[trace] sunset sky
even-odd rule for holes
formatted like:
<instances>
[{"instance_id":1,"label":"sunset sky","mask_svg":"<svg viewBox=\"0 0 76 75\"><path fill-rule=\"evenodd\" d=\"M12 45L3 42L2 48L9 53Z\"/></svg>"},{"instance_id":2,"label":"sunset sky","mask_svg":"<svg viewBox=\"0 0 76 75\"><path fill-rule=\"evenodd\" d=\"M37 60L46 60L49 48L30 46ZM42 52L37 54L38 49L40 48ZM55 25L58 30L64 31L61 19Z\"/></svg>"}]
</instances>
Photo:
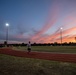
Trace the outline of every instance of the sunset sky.
<instances>
[{"instance_id":1,"label":"sunset sky","mask_svg":"<svg viewBox=\"0 0 76 75\"><path fill-rule=\"evenodd\" d=\"M7 29L5 25L5 23L9 23L8 32L8 37L9 43L23 43L21 42L28 43L26 42L31 41L32 43L36 42L37 43L50 43L59 42L60 44L61 40L61 37L60 32L62 31L62 38L62 42L75 42L76 32L76 0L0 0L0 43L3 43L6 39L6 29ZM62 30L61 30L60 28L62 28Z\"/></svg>"}]
</instances>

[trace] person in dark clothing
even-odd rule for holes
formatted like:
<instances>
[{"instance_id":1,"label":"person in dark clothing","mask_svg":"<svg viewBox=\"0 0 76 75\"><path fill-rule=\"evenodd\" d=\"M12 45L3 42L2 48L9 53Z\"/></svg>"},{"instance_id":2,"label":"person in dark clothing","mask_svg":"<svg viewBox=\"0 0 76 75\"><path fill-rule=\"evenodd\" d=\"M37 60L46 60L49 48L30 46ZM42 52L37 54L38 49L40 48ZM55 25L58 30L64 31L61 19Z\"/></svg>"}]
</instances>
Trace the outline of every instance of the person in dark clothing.
<instances>
[{"instance_id":1,"label":"person in dark clothing","mask_svg":"<svg viewBox=\"0 0 76 75\"><path fill-rule=\"evenodd\" d=\"M28 45L27 43L27 49L29 54L31 51L31 42L29 41Z\"/></svg>"}]
</instances>

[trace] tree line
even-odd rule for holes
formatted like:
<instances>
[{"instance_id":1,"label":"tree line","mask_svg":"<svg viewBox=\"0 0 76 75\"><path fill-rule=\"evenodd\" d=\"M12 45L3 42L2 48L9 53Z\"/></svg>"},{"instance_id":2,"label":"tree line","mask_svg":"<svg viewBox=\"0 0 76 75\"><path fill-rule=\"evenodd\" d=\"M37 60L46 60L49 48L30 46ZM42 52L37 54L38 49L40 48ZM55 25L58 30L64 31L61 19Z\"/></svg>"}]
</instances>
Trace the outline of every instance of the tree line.
<instances>
[{"instance_id":1,"label":"tree line","mask_svg":"<svg viewBox=\"0 0 76 75\"><path fill-rule=\"evenodd\" d=\"M72 42L67 43L67 42L60 44L62 43L53 42L55 43L34 43L30 45L33 46L76 46L76 43ZM25 43L17 44L19 43L15 44L7 44L8 48L10 46L27 46L27 44ZM4 44L0 44L0 47L4 47L6 45Z\"/></svg>"}]
</instances>

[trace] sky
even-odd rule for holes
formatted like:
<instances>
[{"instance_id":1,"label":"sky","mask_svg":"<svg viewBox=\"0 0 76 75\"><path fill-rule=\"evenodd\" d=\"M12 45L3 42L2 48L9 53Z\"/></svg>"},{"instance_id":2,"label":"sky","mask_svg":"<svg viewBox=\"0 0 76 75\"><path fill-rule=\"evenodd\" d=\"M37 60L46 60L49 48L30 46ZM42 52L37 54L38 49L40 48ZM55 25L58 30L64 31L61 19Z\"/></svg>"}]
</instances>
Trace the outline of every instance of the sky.
<instances>
[{"instance_id":1,"label":"sky","mask_svg":"<svg viewBox=\"0 0 76 75\"><path fill-rule=\"evenodd\" d=\"M7 31L7 27L4 25L7 23L9 24L8 31L8 42L11 43L28 43L26 42L31 41L32 43L36 42L37 43L52 43L56 42L61 43L61 36L62 38L62 42L76 42L76 38L75 40L76 34L76 0L0 0L0 43L4 43L2 42L6 41ZM62 32L62 36L61 34Z\"/></svg>"}]
</instances>

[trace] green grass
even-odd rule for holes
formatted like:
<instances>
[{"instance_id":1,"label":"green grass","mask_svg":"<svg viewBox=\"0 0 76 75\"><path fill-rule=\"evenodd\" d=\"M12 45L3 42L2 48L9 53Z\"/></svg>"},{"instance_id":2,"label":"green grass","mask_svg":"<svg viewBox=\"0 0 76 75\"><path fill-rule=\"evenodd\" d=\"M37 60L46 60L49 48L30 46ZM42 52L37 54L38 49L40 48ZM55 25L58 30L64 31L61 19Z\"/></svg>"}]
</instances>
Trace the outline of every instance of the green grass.
<instances>
[{"instance_id":1,"label":"green grass","mask_svg":"<svg viewBox=\"0 0 76 75\"><path fill-rule=\"evenodd\" d=\"M76 75L76 64L74 63L59 62L51 61L47 60L33 59L29 58L17 57L6 55L0 54L0 75Z\"/></svg>"},{"instance_id":2,"label":"green grass","mask_svg":"<svg viewBox=\"0 0 76 75\"><path fill-rule=\"evenodd\" d=\"M32 51L47 52L55 52L68 53L76 53L76 46L32 46ZM27 47L26 46L24 47L13 47L13 49L23 51L27 51Z\"/></svg>"}]
</instances>

